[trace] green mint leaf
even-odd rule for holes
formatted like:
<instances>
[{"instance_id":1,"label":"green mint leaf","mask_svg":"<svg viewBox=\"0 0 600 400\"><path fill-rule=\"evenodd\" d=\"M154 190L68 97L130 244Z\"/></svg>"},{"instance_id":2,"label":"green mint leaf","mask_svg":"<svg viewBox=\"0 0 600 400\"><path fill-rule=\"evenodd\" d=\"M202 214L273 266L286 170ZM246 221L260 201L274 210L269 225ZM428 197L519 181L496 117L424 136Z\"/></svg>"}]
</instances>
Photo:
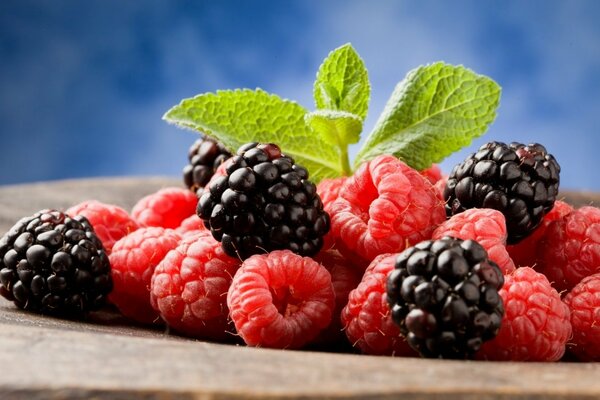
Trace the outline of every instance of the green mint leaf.
<instances>
[{"instance_id":1,"label":"green mint leaf","mask_svg":"<svg viewBox=\"0 0 600 400\"><path fill-rule=\"evenodd\" d=\"M327 110L318 110L305 115L305 120L308 126L312 128L325 142L340 147L359 142L360 135L363 126L361 118L357 115L343 111Z\"/></svg>"},{"instance_id":2,"label":"green mint leaf","mask_svg":"<svg viewBox=\"0 0 600 400\"><path fill-rule=\"evenodd\" d=\"M465 146L469 145L473 138L481 136L495 119L501 91L500 86L490 78L477 74L462 66L454 66L440 62L413 69L396 87L377 122L355 160L356 165L382 154L393 154L417 170L425 169Z\"/></svg>"},{"instance_id":3,"label":"green mint leaf","mask_svg":"<svg viewBox=\"0 0 600 400\"><path fill-rule=\"evenodd\" d=\"M327 109L345 111L358 115L363 121L367 114L370 96L370 85L366 68L363 61L350 44L346 44L329 53L319 69L314 86L314 95L316 107L320 109Z\"/></svg>"},{"instance_id":4,"label":"green mint leaf","mask_svg":"<svg viewBox=\"0 0 600 400\"><path fill-rule=\"evenodd\" d=\"M319 91L320 98L322 99L322 105L321 109L336 109L339 101L339 95L336 89L332 86L326 82L322 82L315 86L315 90ZM317 98L317 94L315 92L315 98Z\"/></svg>"},{"instance_id":5,"label":"green mint leaf","mask_svg":"<svg viewBox=\"0 0 600 400\"><path fill-rule=\"evenodd\" d=\"M192 98L182 100L180 104L173 107L164 115L163 119L179 126L199 131L221 142L225 147L234 152L243 144L250 142L277 143L284 153L292 157L309 171L311 181L316 182L324 178L336 177L342 174L343 168L338 149L322 140L305 124L304 119L307 110L295 102L283 99L260 89L252 90L220 91L202 94Z\"/></svg>"}]
</instances>

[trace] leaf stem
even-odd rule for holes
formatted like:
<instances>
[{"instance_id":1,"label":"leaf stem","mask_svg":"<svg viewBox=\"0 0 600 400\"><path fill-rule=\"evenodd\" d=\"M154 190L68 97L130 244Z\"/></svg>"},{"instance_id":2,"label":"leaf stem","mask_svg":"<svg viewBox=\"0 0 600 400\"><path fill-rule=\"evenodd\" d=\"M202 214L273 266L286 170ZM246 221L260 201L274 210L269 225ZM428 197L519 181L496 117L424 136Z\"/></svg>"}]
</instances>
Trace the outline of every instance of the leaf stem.
<instances>
[{"instance_id":1,"label":"leaf stem","mask_svg":"<svg viewBox=\"0 0 600 400\"><path fill-rule=\"evenodd\" d=\"M348 151L348 146L345 144L341 144L343 145L339 145L341 158L341 164L343 176L348 176L352 175L352 169L350 165Z\"/></svg>"}]
</instances>

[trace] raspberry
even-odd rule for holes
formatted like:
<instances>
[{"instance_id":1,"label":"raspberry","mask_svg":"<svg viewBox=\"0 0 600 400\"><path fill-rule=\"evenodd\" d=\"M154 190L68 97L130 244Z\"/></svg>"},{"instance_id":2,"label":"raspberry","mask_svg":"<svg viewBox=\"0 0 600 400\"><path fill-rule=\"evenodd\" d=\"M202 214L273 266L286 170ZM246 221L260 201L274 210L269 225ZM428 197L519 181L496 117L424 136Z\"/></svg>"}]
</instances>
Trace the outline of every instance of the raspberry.
<instances>
[{"instance_id":1,"label":"raspberry","mask_svg":"<svg viewBox=\"0 0 600 400\"><path fill-rule=\"evenodd\" d=\"M170 249L175 248L179 242L180 237L175 231L158 227L146 227L139 229L117 241L110 256L114 289L110 296L111 302L117 306L123 315L142 323L151 324L159 319L158 313L150 306L150 283L153 271Z\"/></svg>"},{"instance_id":2,"label":"raspberry","mask_svg":"<svg viewBox=\"0 0 600 400\"><path fill-rule=\"evenodd\" d=\"M472 358L480 348L482 343L495 337L498 332L504 311L502 301L498 292L503 284L503 276L498 266L490 260L484 248L475 241L446 237L439 240L422 242L413 247L407 249L397 257L394 270L389 274L387 284L387 299L391 309L393 319L407 339L409 345L425 357L448 358Z\"/></svg>"},{"instance_id":3,"label":"raspberry","mask_svg":"<svg viewBox=\"0 0 600 400\"><path fill-rule=\"evenodd\" d=\"M213 181L202 195L198 203L197 212L216 239L221 242L226 254L244 259L253 254L258 254L277 249L288 249L300 255L315 255L322 248L324 235L328 232L330 223L328 214L323 210L323 205L316 191L316 186L308 180L308 173L306 169L281 152L278 146L274 144L249 143L240 148L237 155L231 158L226 170L227 174Z\"/></svg>"},{"instance_id":4,"label":"raspberry","mask_svg":"<svg viewBox=\"0 0 600 400\"><path fill-rule=\"evenodd\" d=\"M222 341L230 340L233 327L228 319L228 309L226 303L226 294L230 286L233 274L239 267L239 260L226 255L217 241L216 242L207 230L185 237L175 249L170 251L156 268L152 277L151 288L151 302L154 309L158 311L165 322L177 331L192 337Z\"/></svg>"},{"instance_id":5,"label":"raspberry","mask_svg":"<svg viewBox=\"0 0 600 400\"><path fill-rule=\"evenodd\" d=\"M434 185L434 187L438 193L440 199L445 202L444 193L448 178L448 175L443 175Z\"/></svg>"},{"instance_id":6,"label":"raspberry","mask_svg":"<svg viewBox=\"0 0 600 400\"><path fill-rule=\"evenodd\" d=\"M505 283L500 292L505 308L505 315L499 332L496 338L484 344L477 358L492 360L505 361L557 361L564 355L566 342L571 337L571 327L568 307L562 302L558 293L550 284L545 276L528 267L517 268L512 274L505 277Z\"/></svg>"},{"instance_id":7,"label":"raspberry","mask_svg":"<svg viewBox=\"0 0 600 400\"><path fill-rule=\"evenodd\" d=\"M40 313L70 317L80 317L89 311L97 310L105 304L106 297L112 289L109 260L100 240L96 235L91 225L85 217L81 215L72 217L57 210L43 210L31 216L23 218L14 225L0 240L0 294L15 303L18 307Z\"/></svg>"},{"instance_id":8,"label":"raspberry","mask_svg":"<svg viewBox=\"0 0 600 400\"><path fill-rule=\"evenodd\" d=\"M206 185L220 165L226 160L232 156L222 145L211 138L207 137L202 137L193 143L188 152L188 157L189 163L183 168L183 179L186 186L193 192L197 192Z\"/></svg>"},{"instance_id":9,"label":"raspberry","mask_svg":"<svg viewBox=\"0 0 600 400\"><path fill-rule=\"evenodd\" d=\"M449 176L443 198L447 200L446 211L449 216L462 212L470 208L491 208L499 210L505 215L507 227L509 244L515 244L530 234L540 223L544 215L552 209L558 191L560 167L553 156L539 143L525 145L518 143L505 144L500 142L490 142L481 146L477 153L472 154L462 163L455 166Z\"/></svg>"},{"instance_id":10,"label":"raspberry","mask_svg":"<svg viewBox=\"0 0 600 400\"><path fill-rule=\"evenodd\" d=\"M131 214L133 219L142 227L154 226L159 227L175 229L181 224L184 219L194 214L198 200L197 196L189 190L173 187L162 189L139 200L133 208Z\"/></svg>"},{"instance_id":11,"label":"raspberry","mask_svg":"<svg viewBox=\"0 0 600 400\"><path fill-rule=\"evenodd\" d=\"M445 219L444 206L432 185L416 171L392 156L383 155L363 164L345 183L338 198L331 206L332 231L344 253L350 251L369 261L379 254L402 251L405 247L429 238L435 227Z\"/></svg>"},{"instance_id":12,"label":"raspberry","mask_svg":"<svg viewBox=\"0 0 600 400\"><path fill-rule=\"evenodd\" d=\"M339 343L340 340L344 341L346 338L343 332L343 326L340 318L342 310L348 302L349 293L357 287L362 277L362 269L358 269L347 260L335 249L320 252L314 259L323 265L331 275L332 284L335 295L335 306L331 323L326 329L322 331L316 341L330 343Z\"/></svg>"},{"instance_id":13,"label":"raspberry","mask_svg":"<svg viewBox=\"0 0 600 400\"><path fill-rule=\"evenodd\" d=\"M321 180L317 186L317 192L321 198L324 211L331 215L331 206L338 197L341 189L348 178L346 177L337 177L339 178L325 179ZM331 249L335 243L335 238L332 231L330 230L323 239L324 242L323 249Z\"/></svg>"},{"instance_id":14,"label":"raspberry","mask_svg":"<svg viewBox=\"0 0 600 400\"><path fill-rule=\"evenodd\" d=\"M391 319L391 312L387 302L386 289L386 282L388 274L394 269L396 254L383 254L376 257L367 268L358 286L350 292L347 304L342 311L341 318L347 336L350 342L363 353L375 355L409 356L417 354L409 346L399 329Z\"/></svg>"},{"instance_id":15,"label":"raspberry","mask_svg":"<svg viewBox=\"0 0 600 400\"><path fill-rule=\"evenodd\" d=\"M326 327L330 324L335 303L335 297L330 274L323 266L310 258L297 255L288 250L279 250L263 255L255 255L245 260L233 279L227 298L230 314L238 333L248 345L286 349L297 349L310 342Z\"/></svg>"},{"instance_id":16,"label":"raspberry","mask_svg":"<svg viewBox=\"0 0 600 400\"><path fill-rule=\"evenodd\" d=\"M500 268L504 274L511 273L516 268L506 249L506 242L507 234L504 215L500 212L492 209L471 209L462 213L454 215L450 219L438 226L432 235L432 239L440 239L445 236L449 236L459 238L465 240L476 240L487 252L490 260L494 261Z\"/></svg>"},{"instance_id":17,"label":"raspberry","mask_svg":"<svg viewBox=\"0 0 600 400\"><path fill-rule=\"evenodd\" d=\"M573 337L569 346L569 350L577 356L581 361L600 361L600 274L595 274L585 278L573 288L571 292L565 297L564 302L569 308L571 315L571 322L573 330Z\"/></svg>"},{"instance_id":18,"label":"raspberry","mask_svg":"<svg viewBox=\"0 0 600 400\"><path fill-rule=\"evenodd\" d=\"M437 164L433 164L432 166L424 170L420 171L420 174L424 177L433 185L435 185L441 178L442 180L442 172L440 168Z\"/></svg>"},{"instance_id":19,"label":"raspberry","mask_svg":"<svg viewBox=\"0 0 600 400\"><path fill-rule=\"evenodd\" d=\"M194 214L183 220L180 226L176 228L176 232L182 236L189 234L194 234L200 231L205 231L207 230L204 225L202 220L195 214Z\"/></svg>"},{"instance_id":20,"label":"raspberry","mask_svg":"<svg viewBox=\"0 0 600 400\"><path fill-rule=\"evenodd\" d=\"M600 209L590 206L586 206L574 211L562 218L551 222L547 227L541 238L537 248L538 270L546 275L554 287L559 291L570 290L585 277L600 272Z\"/></svg>"},{"instance_id":21,"label":"raspberry","mask_svg":"<svg viewBox=\"0 0 600 400\"><path fill-rule=\"evenodd\" d=\"M125 210L115 205L107 204L94 200L89 200L78 204L66 210L65 213L71 216L81 215L85 216L94 229L95 233L101 241L107 253L110 254L114 243L124 236L138 229L138 225L129 215Z\"/></svg>"},{"instance_id":22,"label":"raspberry","mask_svg":"<svg viewBox=\"0 0 600 400\"><path fill-rule=\"evenodd\" d=\"M317 191L322 201L325 211L329 212L329 207L339 196L340 191L348 177L339 177L339 178L325 179L321 180L317 186Z\"/></svg>"},{"instance_id":23,"label":"raspberry","mask_svg":"<svg viewBox=\"0 0 600 400\"><path fill-rule=\"evenodd\" d=\"M516 266L522 267L526 266L533 267L538 264L537 255L537 247L546 229L551 222L560 219L573 211L573 207L562 201L556 200L553 209L543 217L541 224L532 232L532 234L517 244L507 246L507 249Z\"/></svg>"}]
</instances>

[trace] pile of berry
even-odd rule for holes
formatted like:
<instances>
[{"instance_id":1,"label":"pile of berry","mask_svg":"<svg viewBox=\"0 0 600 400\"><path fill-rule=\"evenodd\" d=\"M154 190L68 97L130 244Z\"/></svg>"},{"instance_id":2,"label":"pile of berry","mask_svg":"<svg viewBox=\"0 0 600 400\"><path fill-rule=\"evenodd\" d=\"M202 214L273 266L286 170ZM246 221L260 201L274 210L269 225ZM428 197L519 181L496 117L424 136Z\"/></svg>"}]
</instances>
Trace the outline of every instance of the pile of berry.
<instances>
[{"instance_id":1,"label":"pile of berry","mask_svg":"<svg viewBox=\"0 0 600 400\"><path fill-rule=\"evenodd\" d=\"M139 200L130 213L116 206L89 200L64 211L46 210L22 219L0 239L0 293L25 310L73 318L101 308L107 299L125 316L142 324L166 325L181 334L202 339L284 349L347 347L366 354L529 361L558 361L567 353L582 360L600 360L600 209L590 207L574 208L557 199L560 167L542 145L487 143L444 177L436 165L420 173L393 156L381 155L361 165L352 176L311 182L307 170L273 144L248 143L233 156L213 140L195 142L190 151L190 163L183 171L187 188L166 188Z\"/></svg>"}]
</instances>

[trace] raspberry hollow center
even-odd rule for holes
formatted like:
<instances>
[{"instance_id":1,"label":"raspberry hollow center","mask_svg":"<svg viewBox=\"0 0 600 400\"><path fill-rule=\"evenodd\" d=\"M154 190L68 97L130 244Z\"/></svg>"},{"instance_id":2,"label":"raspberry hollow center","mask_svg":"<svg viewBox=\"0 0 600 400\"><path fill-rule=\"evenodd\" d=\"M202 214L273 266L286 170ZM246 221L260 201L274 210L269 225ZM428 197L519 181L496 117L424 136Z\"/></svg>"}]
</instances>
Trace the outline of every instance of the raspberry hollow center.
<instances>
[{"instance_id":1,"label":"raspberry hollow center","mask_svg":"<svg viewBox=\"0 0 600 400\"><path fill-rule=\"evenodd\" d=\"M276 348L296 349L311 341L331 322L335 303L335 296L331 276L325 267L309 257L302 257L288 250L276 250L264 255L253 255L245 261L235 275L227 295L227 304L237 331L248 345Z\"/></svg>"},{"instance_id":2,"label":"raspberry hollow center","mask_svg":"<svg viewBox=\"0 0 600 400\"><path fill-rule=\"evenodd\" d=\"M378 198L380 194L378 190L370 179L361 182L357 182L355 187L351 187L343 194L350 198L354 206L354 211L359 218L366 224L368 224L371 217L371 207L373 202Z\"/></svg>"},{"instance_id":3,"label":"raspberry hollow center","mask_svg":"<svg viewBox=\"0 0 600 400\"><path fill-rule=\"evenodd\" d=\"M279 313L285 317L288 317L298 312L302 308L303 300L299 298L294 297L294 289L292 285L291 287L271 288L270 291L273 298L273 304L277 309Z\"/></svg>"}]
</instances>

